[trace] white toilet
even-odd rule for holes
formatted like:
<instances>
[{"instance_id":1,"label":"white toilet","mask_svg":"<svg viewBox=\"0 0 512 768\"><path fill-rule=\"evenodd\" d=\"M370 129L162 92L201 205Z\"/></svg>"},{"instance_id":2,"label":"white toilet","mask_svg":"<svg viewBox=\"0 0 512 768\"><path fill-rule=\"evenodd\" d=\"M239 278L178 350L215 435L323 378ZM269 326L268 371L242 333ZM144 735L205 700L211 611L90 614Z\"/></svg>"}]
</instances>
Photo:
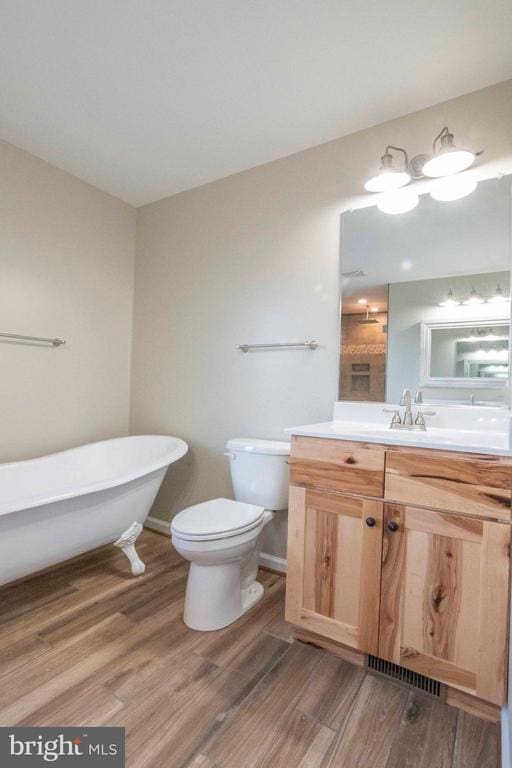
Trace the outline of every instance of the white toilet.
<instances>
[{"instance_id":1,"label":"white toilet","mask_svg":"<svg viewBox=\"0 0 512 768\"><path fill-rule=\"evenodd\" d=\"M287 459L291 446L286 442L241 438L229 440L226 446L229 458L235 500L219 498L190 507L177 514L171 525L172 541L177 551L191 563L187 586L184 611L184 622L192 629L207 631L219 629L232 623L263 597L263 586L256 580L258 568L260 534L275 512L288 507L288 470Z\"/></svg>"}]
</instances>

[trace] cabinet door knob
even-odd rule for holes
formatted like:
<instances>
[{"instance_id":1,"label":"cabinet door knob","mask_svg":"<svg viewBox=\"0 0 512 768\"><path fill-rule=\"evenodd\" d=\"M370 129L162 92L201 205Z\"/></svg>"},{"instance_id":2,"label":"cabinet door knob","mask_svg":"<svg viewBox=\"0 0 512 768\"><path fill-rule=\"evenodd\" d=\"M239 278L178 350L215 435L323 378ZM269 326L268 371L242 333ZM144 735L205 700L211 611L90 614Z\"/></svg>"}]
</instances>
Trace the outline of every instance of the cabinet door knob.
<instances>
[{"instance_id":1,"label":"cabinet door knob","mask_svg":"<svg viewBox=\"0 0 512 768\"><path fill-rule=\"evenodd\" d=\"M373 517L368 517L365 521L368 527L374 527L376 524L376 519Z\"/></svg>"},{"instance_id":2,"label":"cabinet door knob","mask_svg":"<svg viewBox=\"0 0 512 768\"><path fill-rule=\"evenodd\" d=\"M399 526L397 522L395 521L389 521L387 524L387 529L391 532L395 532L398 530Z\"/></svg>"}]
</instances>

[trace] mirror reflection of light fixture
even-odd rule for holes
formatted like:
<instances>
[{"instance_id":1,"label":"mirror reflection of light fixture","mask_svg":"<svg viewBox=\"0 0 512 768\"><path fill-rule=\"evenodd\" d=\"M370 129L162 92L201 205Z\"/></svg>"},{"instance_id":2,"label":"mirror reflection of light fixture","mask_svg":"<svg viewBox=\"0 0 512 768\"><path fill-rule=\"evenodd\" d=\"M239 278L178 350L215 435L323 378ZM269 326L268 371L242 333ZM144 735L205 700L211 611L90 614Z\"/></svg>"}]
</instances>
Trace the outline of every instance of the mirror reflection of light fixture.
<instances>
[{"instance_id":1,"label":"mirror reflection of light fixture","mask_svg":"<svg viewBox=\"0 0 512 768\"><path fill-rule=\"evenodd\" d=\"M408 169L408 159L407 152L401 148L388 145L385 150L384 154L381 158L381 165L379 174L367 180L364 186L367 191L374 192L385 192L391 190L395 190L408 184L411 179ZM404 164L402 168L398 168L394 166L394 159L390 150L403 153L404 157Z\"/></svg>"},{"instance_id":2,"label":"mirror reflection of light fixture","mask_svg":"<svg viewBox=\"0 0 512 768\"><path fill-rule=\"evenodd\" d=\"M460 301L455 299L453 295L452 289L450 288L447 295L446 299L440 302L439 301L439 306L444 307L453 307L457 306L461 303Z\"/></svg>"},{"instance_id":3,"label":"mirror reflection of light fixture","mask_svg":"<svg viewBox=\"0 0 512 768\"><path fill-rule=\"evenodd\" d=\"M485 302L485 299L478 293L474 287L472 287L470 294L467 299L462 302L464 306L473 306L481 304Z\"/></svg>"},{"instance_id":4,"label":"mirror reflection of light fixture","mask_svg":"<svg viewBox=\"0 0 512 768\"><path fill-rule=\"evenodd\" d=\"M439 180L435 182L430 194L433 199L444 202L447 201L454 201L465 197L473 192L477 186L477 182L465 174L457 174Z\"/></svg>"},{"instance_id":5,"label":"mirror reflection of light fixture","mask_svg":"<svg viewBox=\"0 0 512 768\"><path fill-rule=\"evenodd\" d=\"M412 210L419 204L419 196L410 189L400 189L384 193L380 196L377 202L377 207L381 212L389 214L399 214L408 212Z\"/></svg>"},{"instance_id":6,"label":"mirror reflection of light fixture","mask_svg":"<svg viewBox=\"0 0 512 768\"><path fill-rule=\"evenodd\" d=\"M433 145L433 157L425 163L422 170L424 175L430 177L439 177L452 175L469 168L474 162L475 158L475 154L468 150L456 148L453 134L449 131L448 127L444 127L434 140ZM440 148L435 147L440 141Z\"/></svg>"},{"instance_id":7,"label":"mirror reflection of light fixture","mask_svg":"<svg viewBox=\"0 0 512 768\"><path fill-rule=\"evenodd\" d=\"M496 288L495 295L486 300L490 303L496 304L509 302L510 298L504 295L503 290L499 284L498 284Z\"/></svg>"},{"instance_id":8,"label":"mirror reflection of light fixture","mask_svg":"<svg viewBox=\"0 0 512 768\"><path fill-rule=\"evenodd\" d=\"M499 335L494 333L494 328L490 327L484 328L472 328L469 337L462 337L457 340L461 342L470 342L474 343L484 341L499 341L504 344L508 344L507 336Z\"/></svg>"},{"instance_id":9,"label":"mirror reflection of light fixture","mask_svg":"<svg viewBox=\"0 0 512 768\"><path fill-rule=\"evenodd\" d=\"M366 318L358 320L358 324L366 325L373 324L378 324L379 321L374 317L370 318L370 311L372 311L369 305L366 305Z\"/></svg>"}]
</instances>

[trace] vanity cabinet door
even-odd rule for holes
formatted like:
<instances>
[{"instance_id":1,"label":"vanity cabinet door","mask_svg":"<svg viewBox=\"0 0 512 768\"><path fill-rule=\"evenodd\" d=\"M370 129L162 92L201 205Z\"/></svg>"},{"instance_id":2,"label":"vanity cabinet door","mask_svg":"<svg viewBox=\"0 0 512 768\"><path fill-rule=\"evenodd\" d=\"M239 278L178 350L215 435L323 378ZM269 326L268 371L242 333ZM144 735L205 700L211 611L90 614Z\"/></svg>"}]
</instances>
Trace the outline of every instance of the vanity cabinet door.
<instances>
[{"instance_id":1,"label":"vanity cabinet door","mask_svg":"<svg viewBox=\"0 0 512 768\"><path fill-rule=\"evenodd\" d=\"M504 703L507 660L510 525L403 505L385 504L379 646L379 656L496 704Z\"/></svg>"},{"instance_id":2,"label":"vanity cabinet door","mask_svg":"<svg viewBox=\"0 0 512 768\"><path fill-rule=\"evenodd\" d=\"M288 621L318 634L355 648L375 654L378 648L378 628L379 616L383 502L291 486L288 529L288 561L286 615Z\"/></svg>"}]
</instances>

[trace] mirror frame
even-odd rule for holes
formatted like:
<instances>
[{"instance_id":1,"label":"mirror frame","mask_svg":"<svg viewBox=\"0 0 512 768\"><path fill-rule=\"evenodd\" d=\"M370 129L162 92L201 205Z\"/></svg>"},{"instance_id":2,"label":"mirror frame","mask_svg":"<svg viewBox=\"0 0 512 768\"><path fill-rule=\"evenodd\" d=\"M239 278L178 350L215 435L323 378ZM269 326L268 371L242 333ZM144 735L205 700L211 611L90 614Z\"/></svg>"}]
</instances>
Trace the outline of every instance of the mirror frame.
<instances>
[{"instance_id":1,"label":"mirror frame","mask_svg":"<svg viewBox=\"0 0 512 768\"><path fill-rule=\"evenodd\" d=\"M509 328L509 350L510 348L510 336L511 320L503 317L497 318L484 318L480 320L464 320L448 322L444 321L421 322L420 372L420 387L439 388L504 389L508 387L510 376L510 358L509 362L509 372L506 379L485 379L474 377L430 377L430 363L432 340L432 331L438 329L456 329L473 328L479 325L488 326L504 326Z\"/></svg>"}]
</instances>

